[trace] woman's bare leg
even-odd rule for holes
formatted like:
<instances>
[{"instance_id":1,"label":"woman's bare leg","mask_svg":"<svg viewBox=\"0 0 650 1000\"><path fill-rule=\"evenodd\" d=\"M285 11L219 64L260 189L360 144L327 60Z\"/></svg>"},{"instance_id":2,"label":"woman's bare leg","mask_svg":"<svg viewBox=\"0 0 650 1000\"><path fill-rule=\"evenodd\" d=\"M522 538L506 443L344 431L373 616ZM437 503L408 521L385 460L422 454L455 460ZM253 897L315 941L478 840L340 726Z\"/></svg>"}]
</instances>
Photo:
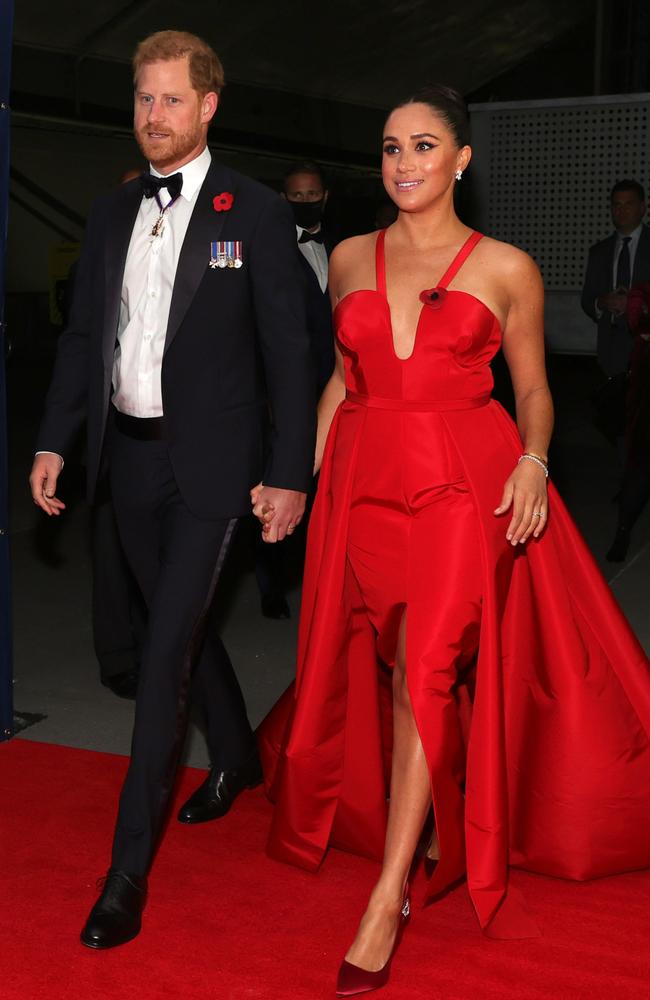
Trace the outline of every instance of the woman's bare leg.
<instances>
[{"instance_id":1,"label":"woman's bare leg","mask_svg":"<svg viewBox=\"0 0 650 1000\"><path fill-rule=\"evenodd\" d=\"M376 971L383 967L390 956L399 923L398 919L403 903L404 888L421 832L431 805L431 790L427 764L413 715L406 677L406 612L400 626L393 679L393 700L394 722L390 801L384 859L381 874L372 892L367 909L362 919L355 939L346 956L347 961L369 971Z\"/></svg>"}]
</instances>

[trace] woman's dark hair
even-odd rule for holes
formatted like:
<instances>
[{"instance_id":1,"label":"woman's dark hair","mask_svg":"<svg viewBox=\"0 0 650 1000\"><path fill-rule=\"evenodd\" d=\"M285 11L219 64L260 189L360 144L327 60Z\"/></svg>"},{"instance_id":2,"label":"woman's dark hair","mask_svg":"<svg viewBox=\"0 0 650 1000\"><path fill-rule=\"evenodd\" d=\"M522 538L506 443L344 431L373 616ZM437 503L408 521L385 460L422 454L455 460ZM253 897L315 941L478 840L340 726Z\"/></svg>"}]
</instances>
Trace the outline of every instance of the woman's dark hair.
<instances>
[{"instance_id":1,"label":"woman's dark hair","mask_svg":"<svg viewBox=\"0 0 650 1000\"><path fill-rule=\"evenodd\" d=\"M443 121L451 132L459 148L469 144L470 140L470 126L468 110L462 94L453 88L440 84L428 84L407 98L399 102L392 110L416 103L422 103L428 105Z\"/></svg>"}]
</instances>

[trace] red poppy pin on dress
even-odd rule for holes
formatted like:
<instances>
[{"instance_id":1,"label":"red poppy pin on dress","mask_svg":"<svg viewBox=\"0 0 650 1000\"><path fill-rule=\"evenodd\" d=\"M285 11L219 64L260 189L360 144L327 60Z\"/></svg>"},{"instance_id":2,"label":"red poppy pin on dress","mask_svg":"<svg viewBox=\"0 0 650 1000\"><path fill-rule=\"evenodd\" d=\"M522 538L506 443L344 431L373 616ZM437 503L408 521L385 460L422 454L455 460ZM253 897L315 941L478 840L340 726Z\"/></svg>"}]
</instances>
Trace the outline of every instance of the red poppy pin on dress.
<instances>
[{"instance_id":1,"label":"red poppy pin on dress","mask_svg":"<svg viewBox=\"0 0 650 1000\"><path fill-rule=\"evenodd\" d=\"M421 302L433 309L439 309L442 305L447 294L447 289L442 287L434 287L436 288L424 290L420 293L419 298Z\"/></svg>"}]
</instances>

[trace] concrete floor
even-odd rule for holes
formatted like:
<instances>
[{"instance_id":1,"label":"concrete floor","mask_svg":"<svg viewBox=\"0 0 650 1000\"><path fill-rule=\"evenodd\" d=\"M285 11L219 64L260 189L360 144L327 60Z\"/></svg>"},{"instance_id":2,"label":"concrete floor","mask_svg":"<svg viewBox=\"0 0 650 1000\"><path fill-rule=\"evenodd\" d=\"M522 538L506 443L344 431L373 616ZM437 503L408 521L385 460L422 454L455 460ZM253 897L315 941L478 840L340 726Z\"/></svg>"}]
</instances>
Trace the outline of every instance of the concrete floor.
<instances>
[{"instance_id":1,"label":"concrete floor","mask_svg":"<svg viewBox=\"0 0 650 1000\"><path fill-rule=\"evenodd\" d=\"M87 542L88 511L80 496L80 480L72 462L67 468L61 494L73 503L61 519L47 519L31 504L26 483L48 367L15 359L9 372L11 464L12 542L14 581L15 711L42 714L47 717L16 737L124 754L128 754L134 704L120 699L99 684L90 626L90 573ZM615 528L616 510L612 500L617 488L618 466L615 452L591 425L588 396L599 378L593 360L559 358L551 359L551 382L557 407L557 427L552 457L554 479L645 649L650 653L650 618L648 611L650 584L650 510L646 510L636 530L630 557L624 565L612 566L602 559ZM270 621L262 618L248 548L241 542L224 583L228 599L222 632L244 689L252 723L257 724L293 676L299 589L298 582L289 595L293 614L291 621ZM208 766L207 751L199 726L190 725L185 759L194 766Z\"/></svg>"}]
</instances>

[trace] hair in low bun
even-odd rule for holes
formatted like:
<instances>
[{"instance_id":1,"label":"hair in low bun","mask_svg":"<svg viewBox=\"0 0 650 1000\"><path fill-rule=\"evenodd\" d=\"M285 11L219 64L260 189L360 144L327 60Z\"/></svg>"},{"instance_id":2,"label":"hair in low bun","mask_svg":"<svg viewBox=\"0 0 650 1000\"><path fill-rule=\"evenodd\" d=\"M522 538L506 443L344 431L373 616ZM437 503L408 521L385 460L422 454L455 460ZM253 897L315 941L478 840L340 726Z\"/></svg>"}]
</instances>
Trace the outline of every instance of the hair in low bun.
<instances>
[{"instance_id":1,"label":"hair in low bun","mask_svg":"<svg viewBox=\"0 0 650 1000\"><path fill-rule=\"evenodd\" d=\"M442 119L451 132L459 149L470 143L470 127L469 116L466 103L461 93L455 89L442 84L428 84L394 106L393 110L417 103L426 104Z\"/></svg>"}]
</instances>

